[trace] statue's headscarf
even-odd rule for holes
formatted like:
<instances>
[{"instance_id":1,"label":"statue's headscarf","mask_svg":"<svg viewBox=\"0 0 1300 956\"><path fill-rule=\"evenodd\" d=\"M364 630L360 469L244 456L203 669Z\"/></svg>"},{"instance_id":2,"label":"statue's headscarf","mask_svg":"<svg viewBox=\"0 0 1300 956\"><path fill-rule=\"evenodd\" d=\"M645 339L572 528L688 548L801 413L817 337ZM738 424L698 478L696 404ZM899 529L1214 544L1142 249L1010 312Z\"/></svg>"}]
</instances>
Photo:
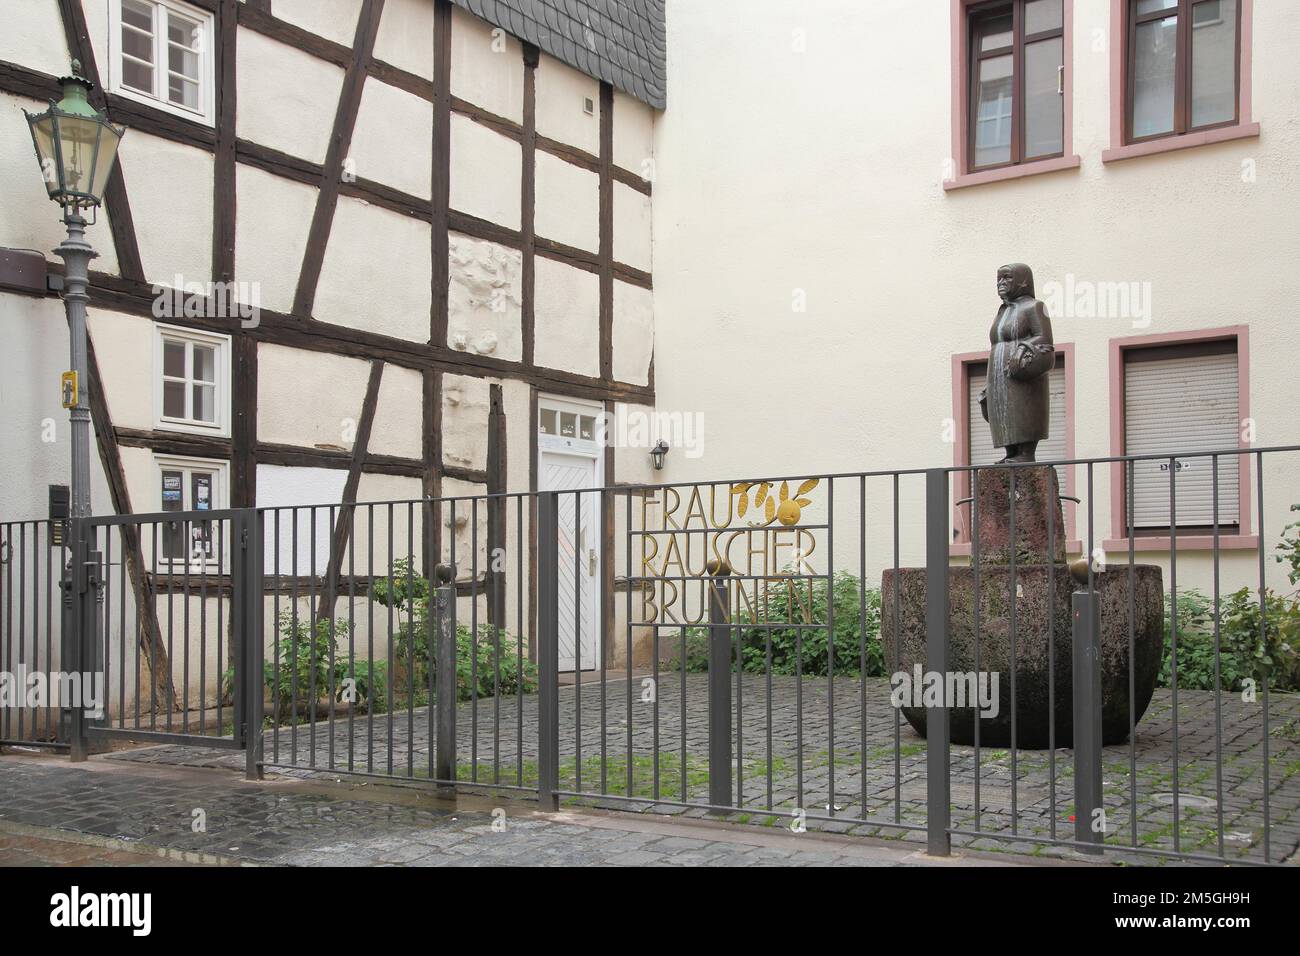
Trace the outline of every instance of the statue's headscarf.
<instances>
[{"instance_id":1,"label":"statue's headscarf","mask_svg":"<svg viewBox=\"0 0 1300 956\"><path fill-rule=\"evenodd\" d=\"M1012 272L1013 284L1008 297L1011 301L1024 296L1035 297L1033 275L1030 267L1022 263L1011 263L1000 268Z\"/></svg>"}]
</instances>

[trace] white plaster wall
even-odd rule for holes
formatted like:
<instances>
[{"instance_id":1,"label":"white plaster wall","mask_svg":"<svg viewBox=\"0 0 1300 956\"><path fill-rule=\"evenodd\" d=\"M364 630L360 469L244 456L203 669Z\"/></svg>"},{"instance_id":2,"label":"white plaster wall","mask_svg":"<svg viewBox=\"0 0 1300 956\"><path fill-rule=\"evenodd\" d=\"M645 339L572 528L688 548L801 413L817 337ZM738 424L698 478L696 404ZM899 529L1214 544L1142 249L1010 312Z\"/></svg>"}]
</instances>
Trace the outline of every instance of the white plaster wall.
<instances>
[{"instance_id":1,"label":"white plaster wall","mask_svg":"<svg viewBox=\"0 0 1300 956\"><path fill-rule=\"evenodd\" d=\"M385 365L381 379L376 410L368 447L370 453L420 459L423 453L422 436L422 377L421 372L389 363Z\"/></svg>"},{"instance_id":2,"label":"white plaster wall","mask_svg":"<svg viewBox=\"0 0 1300 956\"><path fill-rule=\"evenodd\" d=\"M450 204L452 209L515 229L520 228L522 152L518 143L459 114L452 114L450 121Z\"/></svg>"},{"instance_id":3,"label":"white plaster wall","mask_svg":"<svg viewBox=\"0 0 1300 956\"><path fill-rule=\"evenodd\" d=\"M537 365L595 376L599 374L599 279L597 275L540 256L535 261L535 360Z\"/></svg>"},{"instance_id":4,"label":"white plaster wall","mask_svg":"<svg viewBox=\"0 0 1300 956\"><path fill-rule=\"evenodd\" d=\"M428 341L431 301L430 224L350 197L340 196L321 271L315 303L315 318L333 323L420 342Z\"/></svg>"},{"instance_id":5,"label":"white plaster wall","mask_svg":"<svg viewBox=\"0 0 1300 956\"><path fill-rule=\"evenodd\" d=\"M335 450L351 450L360 416L370 369L369 361L263 343L258 347L258 441ZM261 489L259 484L258 495L261 504Z\"/></svg>"},{"instance_id":6,"label":"white plaster wall","mask_svg":"<svg viewBox=\"0 0 1300 956\"><path fill-rule=\"evenodd\" d=\"M358 483L357 502L383 502L372 508L360 503L354 513L353 536L350 545L357 573L366 574L387 574L390 566L388 559L390 543L394 562L407 559L414 552L414 565L418 572L424 565L422 550L423 508L419 502L423 495L421 479L400 476L363 474ZM376 629L386 644L386 607L379 604L376 608Z\"/></svg>"},{"instance_id":7,"label":"white plaster wall","mask_svg":"<svg viewBox=\"0 0 1300 956\"><path fill-rule=\"evenodd\" d=\"M597 175L540 150L536 156L535 232L538 236L592 252L599 250L599 179Z\"/></svg>"},{"instance_id":8,"label":"white plaster wall","mask_svg":"<svg viewBox=\"0 0 1300 956\"><path fill-rule=\"evenodd\" d=\"M0 32L0 60L14 62L54 76L67 75L70 65L70 59L57 0L22 0L22 2L5 4L5 29Z\"/></svg>"},{"instance_id":9,"label":"white plaster wall","mask_svg":"<svg viewBox=\"0 0 1300 956\"><path fill-rule=\"evenodd\" d=\"M52 251L66 236L60 208L48 199L28 125L22 110L37 113L44 111L49 104L0 93L0 170L4 170L7 188L0 204L0 246L33 249L42 253L49 261L62 262ZM87 228L87 238L100 255L90 266L97 271L117 272L117 264L108 215L100 208L97 224Z\"/></svg>"},{"instance_id":10,"label":"white plaster wall","mask_svg":"<svg viewBox=\"0 0 1300 956\"><path fill-rule=\"evenodd\" d=\"M102 379L105 399L114 426L149 430L154 427L153 388L154 324L150 319L99 309L91 309L88 313L88 328Z\"/></svg>"},{"instance_id":11,"label":"white plaster wall","mask_svg":"<svg viewBox=\"0 0 1300 956\"><path fill-rule=\"evenodd\" d=\"M599 155L600 108L599 81L546 54L541 54L536 72L536 121L538 134L581 149L593 155ZM591 114L586 114L584 102L589 98L594 108Z\"/></svg>"},{"instance_id":12,"label":"white plaster wall","mask_svg":"<svg viewBox=\"0 0 1300 956\"><path fill-rule=\"evenodd\" d=\"M118 153L131 202L131 211L144 272L149 281L174 287L177 274L186 282L207 283L211 278L212 255L213 157L209 152L131 130L123 139Z\"/></svg>"},{"instance_id":13,"label":"white plaster wall","mask_svg":"<svg viewBox=\"0 0 1300 956\"><path fill-rule=\"evenodd\" d=\"M340 504L348 470L259 464L256 468L258 508L283 510L266 512L264 547L264 566L268 574L292 575L324 574L328 567L333 526L329 506ZM274 541L277 521L279 537L278 550ZM312 537L313 527L315 532L314 549Z\"/></svg>"},{"instance_id":14,"label":"white plaster wall","mask_svg":"<svg viewBox=\"0 0 1300 956\"><path fill-rule=\"evenodd\" d=\"M499 116L522 123L523 103L523 72L522 49L518 41L507 33L453 6L451 30L451 91L453 95Z\"/></svg>"},{"instance_id":15,"label":"white plaster wall","mask_svg":"<svg viewBox=\"0 0 1300 956\"><path fill-rule=\"evenodd\" d=\"M444 463L464 468L485 469L487 465L487 433L489 410L489 380L449 374L443 376L442 391L442 446Z\"/></svg>"},{"instance_id":16,"label":"white plaster wall","mask_svg":"<svg viewBox=\"0 0 1300 956\"><path fill-rule=\"evenodd\" d=\"M235 278L241 282L256 283L261 307L285 313L292 311L296 288L318 192L317 188L280 177L251 166L241 164L236 167L236 211Z\"/></svg>"},{"instance_id":17,"label":"white plaster wall","mask_svg":"<svg viewBox=\"0 0 1300 956\"><path fill-rule=\"evenodd\" d=\"M522 254L517 250L452 232L449 237L449 299L448 344L455 349L517 361L522 358Z\"/></svg>"},{"instance_id":18,"label":"white plaster wall","mask_svg":"<svg viewBox=\"0 0 1300 956\"><path fill-rule=\"evenodd\" d=\"M284 20L318 35L349 47L353 45L359 14L362 4L361 0L278 0L273 6L273 14L278 19Z\"/></svg>"},{"instance_id":19,"label":"white plaster wall","mask_svg":"<svg viewBox=\"0 0 1300 956\"><path fill-rule=\"evenodd\" d=\"M433 41L434 21L434 4L425 0L386 0L375 42L374 57L379 60L429 79L433 79L434 57Z\"/></svg>"},{"instance_id":20,"label":"white plaster wall","mask_svg":"<svg viewBox=\"0 0 1300 956\"><path fill-rule=\"evenodd\" d=\"M615 261L649 272L652 264L652 198L619 182L613 182L613 253Z\"/></svg>"},{"instance_id":21,"label":"white plaster wall","mask_svg":"<svg viewBox=\"0 0 1300 956\"><path fill-rule=\"evenodd\" d=\"M613 162L617 166L647 178L653 170L646 165L653 157L654 118L656 110L628 95L616 90L614 94L613 123Z\"/></svg>"},{"instance_id":22,"label":"white plaster wall","mask_svg":"<svg viewBox=\"0 0 1300 956\"><path fill-rule=\"evenodd\" d=\"M1108 348L1111 337L1250 323L1252 408L1261 444L1295 441L1300 382L1294 374L1294 302L1300 299L1300 273L1284 264L1300 260L1300 198L1293 159L1300 144L1295 112L1300 24L1285 5L1258 3L1255 10L1254 111L1262 137L1112 164L1101 163L1100 150L1109 144L1109 56L1090 41L1109 32L1109 4L1077 3L1074 28L1074 141L1082 169L945 193L940 186L951 145L949 4L872 5L826 0L809 8L768 0L701 4L670 0L667 19L676 90L690 92L656 122L655 242L656 382L659 407L704 412L709 436L702 460L669 455L666 479L775 472L934 466L953 462L942 424L951 414L950 355L983 348L997 305L993 271L1005 261L1030 262L1038 280L1150 281L1155 305L1150 328L1134 329L1130 320L1054 318L1056 339L1076 345L1076 445L1079 456L1109 455ZM1300 493L1293 469L1279 462L1266 474L1267 537L1275 539ZM873 578L889 552L888 521L874 520L868 558ZM1109 535L1108 473L1099 468L1094 504L1098 538ZM904 558L916 562L921 539L919 497L914 512L905 511ZM1208 585L1207 561L1180 562L1179 583ZM728 42L743 15L747 43ZM791 48L795 29L805 31L806 53ZM1245 160L1255 161L1257 181L1241 180ZM807 295L806 312L791 309L797 289ZM781 118L778 124L753 122L757 115Z\"/></svg>"},{"instance_id":23,"label":"white plaster wall","mask_svg":"<svg viewBox=\"0 0 1300 956\"><path fill-rule=\"evenodd\" d=\"M5 449L6 474L0 484L0 521L45 518L48 512L48 485L70 483L70 428L67 411L61 408L58 386L59 375L68 368L68 337L64 309L61 300L0 293L0 388L0 446ZM111 510L111 500L97 453L91 456L91 500L97 514Z\"/></svg>"},{"instance_id":24,"label":"white plaster wall","mask_svg":"<svg viewBox=\"0 0 1300 956\"><path fill-rule=\"evenodd\" d=\"M653 353L654 335L653 297L650 290L615 280L613 292L613 374L617 381L640 385L649 384L649 366Z\"/></svg>"},{"instance_id":25,"label":"white plaster wall","mask_svg":"<svg viewBox=\"0 0 1300 956\"><path fill-rule=\"evenodd\" d=\"M428 199L431 195L433 108L428 101L370 77L365 82L349 155L356 176L394 187L406 193Z\"/></svg>"},{"instance_id":26,"label":"white plaster wall","mask_svg":"<svg viewBox=\"0 0 1300 956\"><path fill-rule=\"evenodd\" d=\"M316 163L324 163L344 73L339 67L247 29L240 29L237 44L237 136Z\"/></svg>"}]
</instances>

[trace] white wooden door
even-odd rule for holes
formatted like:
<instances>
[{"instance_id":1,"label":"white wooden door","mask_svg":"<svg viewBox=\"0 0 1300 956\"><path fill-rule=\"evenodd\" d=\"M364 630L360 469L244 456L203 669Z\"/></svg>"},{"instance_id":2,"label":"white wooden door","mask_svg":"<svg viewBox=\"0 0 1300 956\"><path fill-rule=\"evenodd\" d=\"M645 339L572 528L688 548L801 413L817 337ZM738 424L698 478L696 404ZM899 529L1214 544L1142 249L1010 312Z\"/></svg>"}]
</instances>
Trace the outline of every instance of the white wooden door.
<instances>
[{"instance_id":1,"label":"white wooden door","mask_svg":"<svg viewBox=\"0 0 1300 956\"><path fill-rule=\"evenodd\" d=\"M600 599L600 554L601 546L599 493L560 494L558 512L559 536L559 669L563 671L587 671L599 669ZM595 417L601 413L599 407L585 407L574 403L543 399L540 404L539 441L539 491L565 491L599 488L603 452L595 440Z\"/></svg>"}]
</instances>

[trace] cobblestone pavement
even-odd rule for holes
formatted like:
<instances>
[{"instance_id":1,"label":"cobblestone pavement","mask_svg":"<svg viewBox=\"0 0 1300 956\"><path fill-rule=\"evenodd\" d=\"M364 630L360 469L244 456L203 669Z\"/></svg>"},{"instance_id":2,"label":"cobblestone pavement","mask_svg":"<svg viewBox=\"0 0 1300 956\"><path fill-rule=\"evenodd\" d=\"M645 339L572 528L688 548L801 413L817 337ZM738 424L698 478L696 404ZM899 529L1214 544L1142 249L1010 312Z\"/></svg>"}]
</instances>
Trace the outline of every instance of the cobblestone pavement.
<instances>
[{"instance_id":1,"label":"cobblestone pavement","mask_svg":"<svg viewBox=\"0 0 1300 956\"><path fill-rule=\"evenodd\" d=\"M1106 747L1103 760L1108 845L1218 855L1263 860L1267 830L1269 860L1295 859L1300 840L1300 696L1272 694L1268 738L1268 824L1265 828L1263 706L1223 694L1220 739L1213 693L1183 690L1179 693L1176 765L1172 700L1167 690L1159 690L1137 730L1134 746ZM897 717L883 680L807 678L746 675L732 693L739 703L741 748L733 736L740 822L777 825L763 810L806 811L810 827L829 831L917 841L926 818L925 742ZM704 815L696 806L708 800L707 676L664 672L658 678L633 676L630 708L625 677L561 688L561 789L585 795L567 799L606 807ZM953 827L991 835L955 837L956 843L982 849L1058 854L1071 852L1031 842L1027 837L1072 839L1072 752L981 749L978 765L973 747L952 747ZM344 716L265 732L265 760L295 773L354 771L429 778L431 714L423 707L387 714ZM532 787L536 784L537 697L526 695L461 704L456 712L460 780ZM115 759L243 769L242 753L166 746L119 753ZM1130 862L1152 862L1153 856L1128 854ZM1175 772L1179 797L1175 827Z\"/></svg>"},{"instance_id":2,"label":"cobblestone pavement","mask_svg":"<svg viewBox=\"0 0 1300 956\"><path fill-rule=\"evenodd\" d=\"M810 833L800 834L645 816L566 811L546 815L532 807L461 799L455 807L437 802L428 790L355 783L342 786L290 778L247 783L229 773L164 766L140 766L97 758L75 766L58 758L0 757L0 864L113 865L148 862L265 865L402 866L601 865L628 866L896 866L1013 863L1013 858L934 860L912 848Z\"/></svg>"}]
</instances>

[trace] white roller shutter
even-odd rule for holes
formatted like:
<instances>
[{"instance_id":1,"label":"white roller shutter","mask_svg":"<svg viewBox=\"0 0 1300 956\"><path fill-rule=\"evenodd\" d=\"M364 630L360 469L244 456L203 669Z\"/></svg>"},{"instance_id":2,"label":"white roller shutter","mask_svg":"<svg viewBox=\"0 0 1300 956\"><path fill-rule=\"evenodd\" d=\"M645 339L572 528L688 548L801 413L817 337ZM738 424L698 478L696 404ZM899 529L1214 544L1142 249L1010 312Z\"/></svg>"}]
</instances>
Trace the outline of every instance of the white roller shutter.
<instances>
[{"instance_id":1,"label":"white roller shutter","mask_svg":"<svg viewBox=\"0 0 1300 956\"><path fill-rule=\"evenodd\" d=\"M985 387L985 372L972 369L969 378L968 406L969 464L982 465L995 463L1004 457L1005 451L993 445L988 423L984 421L978 401L980 391ZM1036 458L1041 461L1054 461L1066 458L1066 379L1064 366L1058 365L1049 372L1050 410L1048 439L1040 442L1036 451ZM1059 486L1063 494L1066 487L1064 467L1058 466Z\"/></svg>"},{"instance_id":2,"label":"white roller shutter","mask_svg":"<svg viewBox=\"0 0 1300 956\"><path fill-rule=\"evenodd\" d=\"M1215 451L1238 446L1239 383L1237 354L1230 353L1130 362L1125 363L1125 450L1130 455ZM1210 526L1213 522L1212 458L1181 457L1174 466L1176 518L1178 526ZM1170 462L1160 460L1134 463L1132 517L1134 529L1170 527ZM1220 457L1218 470L1219 523L1234 525L1238 523L1239 479L1237 455Z\"/></svg>"}]
</instances>

